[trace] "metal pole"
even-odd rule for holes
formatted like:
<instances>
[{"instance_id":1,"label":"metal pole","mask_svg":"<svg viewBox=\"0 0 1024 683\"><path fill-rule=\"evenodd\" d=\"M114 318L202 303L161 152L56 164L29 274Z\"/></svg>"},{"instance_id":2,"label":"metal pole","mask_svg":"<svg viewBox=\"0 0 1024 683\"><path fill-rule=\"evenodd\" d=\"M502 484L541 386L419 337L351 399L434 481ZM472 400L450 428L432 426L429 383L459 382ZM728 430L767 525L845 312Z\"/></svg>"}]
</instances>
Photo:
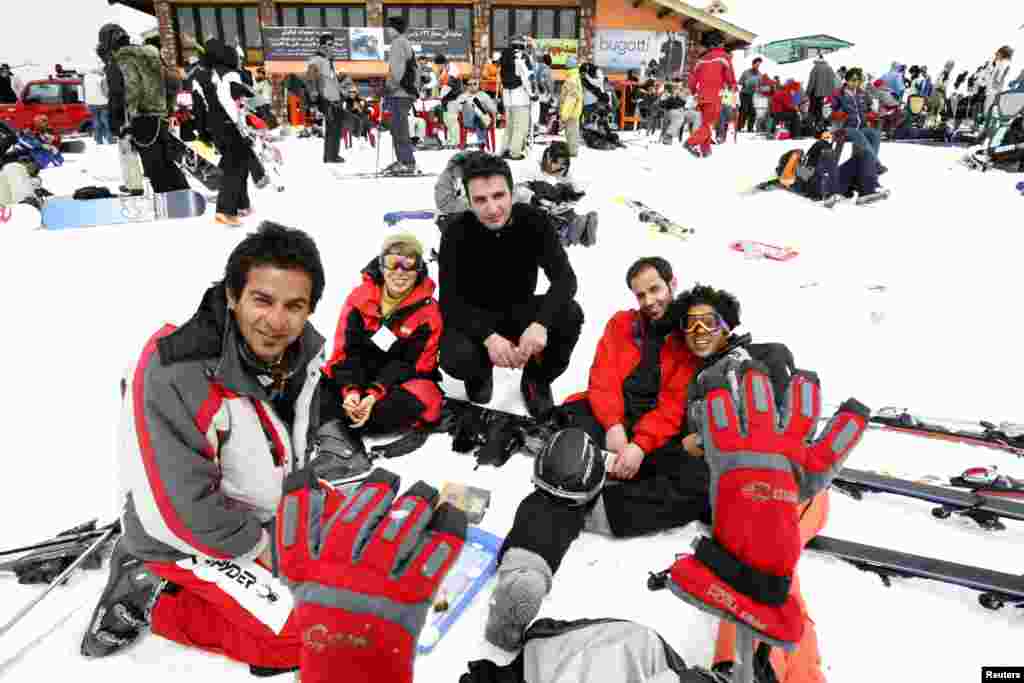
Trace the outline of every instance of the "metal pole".
<instances>
[{"instance_id":1,"label":"metal pole","mask_svg":"<svg viewBox=\"0 0 1024 683\"><path fill-rule=\"evenodd\" d=\"M736 623L736 641L735 648L737 661L732 679L734 683L754 683L754 645L753 632L749 628Z\"/></svg>"},{"instance_id":2,"label":"metal pole","mask_svg":"<svg viewBox=\"0 0 1024 683\"><path fill-rule=\"evenodd\" d=\"M30 601L15 614L13 618L0 628L0 639L19 621L26 615L56 587L69 577L72 572L76 569L108 540L113 536L118 529L116 525L108 528L105 533L92 544L81 556L59 575L38 595Z\"/></svg>"}]
</instances>

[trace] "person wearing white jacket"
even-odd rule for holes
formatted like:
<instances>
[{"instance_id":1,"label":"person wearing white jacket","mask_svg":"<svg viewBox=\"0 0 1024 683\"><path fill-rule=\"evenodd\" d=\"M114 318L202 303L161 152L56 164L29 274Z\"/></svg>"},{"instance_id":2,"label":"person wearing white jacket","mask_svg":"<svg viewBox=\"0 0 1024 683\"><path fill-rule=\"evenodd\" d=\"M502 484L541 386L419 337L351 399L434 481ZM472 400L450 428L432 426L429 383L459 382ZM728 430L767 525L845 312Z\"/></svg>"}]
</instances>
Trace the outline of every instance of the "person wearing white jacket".
<instances>
[{"instance_id":1,"label":"person wearing white jacket","mask_svg":"<svg viewBox=\"0 0 1024 683\"><path fill-rule=\"evenodd\" d=\"M514 160L523 160L526 155L526 145L530 130L530 114L532 103L538 99L532 88L530 67L525 52L528 40L522 36L512 40L509 47L503 50L501 57L501 77L503 89L503 97L507 119L502 156Z\"/></svg>"},{"instance_id":2,"label":"person wearing white jacket","mask_svg":"<svg viewBox=\"0 0 1024 683\"><path fill-rule=\"evenodd\" d=\"M995 54L994 59L986 69L984 86L986 87L985 114L987 115L996 98L1003 90L1010 70L1010 66L1014 51L1010 46L1002 46Z\"/></svg>"},{"instance_id":3,"label":"person wearing white jacket","mask_svg":"<svg viewBox=\"0 0 1024 683\"><path fill-rule=\"evenodd\" d=\"M110 117L105 76L103 66L101 65L96 68L85 72L83 79L86 104L92 116L94 131L94 138L97 145L106 144L113 144L113 137L110 124Z\"/></svg>"}]
</instances>

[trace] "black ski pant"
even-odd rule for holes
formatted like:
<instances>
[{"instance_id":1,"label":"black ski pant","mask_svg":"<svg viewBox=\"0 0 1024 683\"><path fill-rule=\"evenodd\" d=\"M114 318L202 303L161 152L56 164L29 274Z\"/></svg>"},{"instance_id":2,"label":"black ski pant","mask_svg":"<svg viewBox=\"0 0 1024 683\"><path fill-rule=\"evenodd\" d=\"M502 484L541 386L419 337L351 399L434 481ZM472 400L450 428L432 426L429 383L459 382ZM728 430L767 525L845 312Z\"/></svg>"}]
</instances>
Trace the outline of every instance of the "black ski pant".
<instances>
[{"instance_id":1,"label":"black ski pant","mask_svg":"<svg viewBox=\"0 0 1024 683\"><path fill-rule=\"evenodd\" d=\"M740 93L740 106L737 123L737 132L742 131L746 123L748 132L753 132L756 119L756 110L754 104L754 93Z\"/></svg>"},{"instance_id":2,"label":"black ski pant","mask_svg":"<svg viewBox=\"0 0 1024 683\"><path fill-rule=\"evenodd\" d=\"M555 318L555 323L547 329L547 346L540 355L540 361L534 355L523 369L534 380L551 383L567 369L573 351L579 338L584 318L582 308L575 300L571 300ZM480 381L490 376L493 371L493 365L482 341L476 341L467 334L451 326L445 326L440 345L440 363L445 372L462 381ZM530 302L510 310L498 321L495 332L517 345L521 335L532 322L536 321L543 297L535 294Z\"/></svg>"},{"instance_id":3,"label":"black ski pant","mask_svg":"<svg viewBox=\"0 0 1024 683\"><path fill-rule=\"evenodd\" d=\"M809 106L809 113L811 120L816 121L823 119L823 106L825 97L811 96Z\"/></svg>"},{"instance_id":4,"label":"black ski pant","mask_svg":"<svg viewBox=\"0 0 1024 683\"><path fill-rule=\"evenodd\" d=\"M189 184L184 174L177 165L167 125L163 117L155 115L139 115L132 120L131 126L132 144L139 154L145 175L149 180L155 193L162 193L189 189Z\"/></svg>"},{"instance_id":5,"label":"black ski pant","mask_svg":"<svg viewBox=\"0 0 1024 683\"><path fill-rule=\"evenodd\" d=\"M519 505L512 526L502 547L501 554L510 548L517 547L533 552L544 558L553 572L557 571L571 544L583 529L587 516L599 499L602 503L612 534L616 537L632 537L685 525L697 520L710 524L711 514L709 498L710 474L704 459L688 456L678 441L673 440L661 448L646 455L634 479L617 482L610 480L592 504L585 506L572 506L539 489L528 495ZM582 429L603 446L605 442L605 431L593 414L587 399L564 404L561 409L571 417L573 426Z\"/></svg>"},{"instance_id":6,"label":"black ski pant","mask_svg":"<svg viewBox=\"0 0 1024 683\"><path fill-rule=\"evenodd\" d=\"M216 212L231 216L237 216L239 211L249 209L248 180L253 156L251 148L238 131L232 129L227 131L224 138L218 146L222 156L219 165L222 172L221 187L217 199Z\"/></svg>"},{"instance_id":7,"label":"black ski pant","mask_svg":"<svg viewBox=\"0 0 1024 683\"><path fill-rule=\"evenodd\" d=\"M342 131L343 112L340 103L324 100L322 104L322 112L324 116L324 142L323 161L327 163L338 159L340 152L340 143Z\"/></svg>"},{"instance_id":8,"label":"black ski pant","mask_svg":"<svg viewBox=\"0 0 1024 683\"><path fill-rule=\"evenodd\" d=\"M391 133L394 151L397 161L408 166L414 166L416 162L414 151L409 135L409 118L413 103L412 97L385 97L385 107L392 113L390 133Z\"/></svg>"}]
</instances>

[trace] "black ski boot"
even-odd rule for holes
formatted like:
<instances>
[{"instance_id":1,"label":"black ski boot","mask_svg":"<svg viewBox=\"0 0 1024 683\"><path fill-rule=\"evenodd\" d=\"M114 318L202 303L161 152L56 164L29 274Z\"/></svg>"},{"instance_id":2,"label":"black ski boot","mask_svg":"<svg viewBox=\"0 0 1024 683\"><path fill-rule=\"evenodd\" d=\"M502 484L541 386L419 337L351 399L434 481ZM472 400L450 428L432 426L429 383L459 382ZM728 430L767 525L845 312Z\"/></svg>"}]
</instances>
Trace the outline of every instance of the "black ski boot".
<instances>
[{"instance_id":1,"label":"black ski boot","mask_svg":"<svg viewBox=\"0 0 1024 683\"><path fill-rule=\"evenodd\" d=\"M370 460L362 440L358 435L354 434L347 424L341 419L335 419L322 426L317 433L317 453L312 462L316 476L332 483L342 483L353 479L370 470Z\"/></svg>"},{"instance_id":2,"label":"black ski boot","mask_svg":"<svg viewBox=\"0 0 1024 683\"><path fill-rule=\"evenodd\" d=\"M120 537L115 544L110 559L110 573L108 581L91 618L80 648L81 654L86 657L103 657L114 653L135 642L150 623L150 615L157 600L164 590L175 590L178 586L173 586L150 571L141 560L129 554L124 547L124 538Z\"/></svg>"}]
</instances>

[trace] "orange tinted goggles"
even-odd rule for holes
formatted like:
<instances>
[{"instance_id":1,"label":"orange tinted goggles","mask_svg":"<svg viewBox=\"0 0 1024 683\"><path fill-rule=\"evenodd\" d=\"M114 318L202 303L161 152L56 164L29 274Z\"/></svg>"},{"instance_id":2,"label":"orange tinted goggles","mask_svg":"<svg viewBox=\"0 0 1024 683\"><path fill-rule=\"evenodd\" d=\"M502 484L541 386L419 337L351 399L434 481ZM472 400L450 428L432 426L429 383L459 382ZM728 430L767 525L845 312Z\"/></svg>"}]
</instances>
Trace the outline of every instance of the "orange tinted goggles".
<instances>
[{"instance_id":1,"label":"orange tinted goggles","mask_svg":"<svg viewBox=\"0 0 1024 683\"><path fill-rule=\"evenodd\" d=\"M409 272L416 271L419 267L420 258L407 256L392 253L381 256L380 260L380 264L383 269L392 271L399 270Z\"/></svg>"}]
</instances>

